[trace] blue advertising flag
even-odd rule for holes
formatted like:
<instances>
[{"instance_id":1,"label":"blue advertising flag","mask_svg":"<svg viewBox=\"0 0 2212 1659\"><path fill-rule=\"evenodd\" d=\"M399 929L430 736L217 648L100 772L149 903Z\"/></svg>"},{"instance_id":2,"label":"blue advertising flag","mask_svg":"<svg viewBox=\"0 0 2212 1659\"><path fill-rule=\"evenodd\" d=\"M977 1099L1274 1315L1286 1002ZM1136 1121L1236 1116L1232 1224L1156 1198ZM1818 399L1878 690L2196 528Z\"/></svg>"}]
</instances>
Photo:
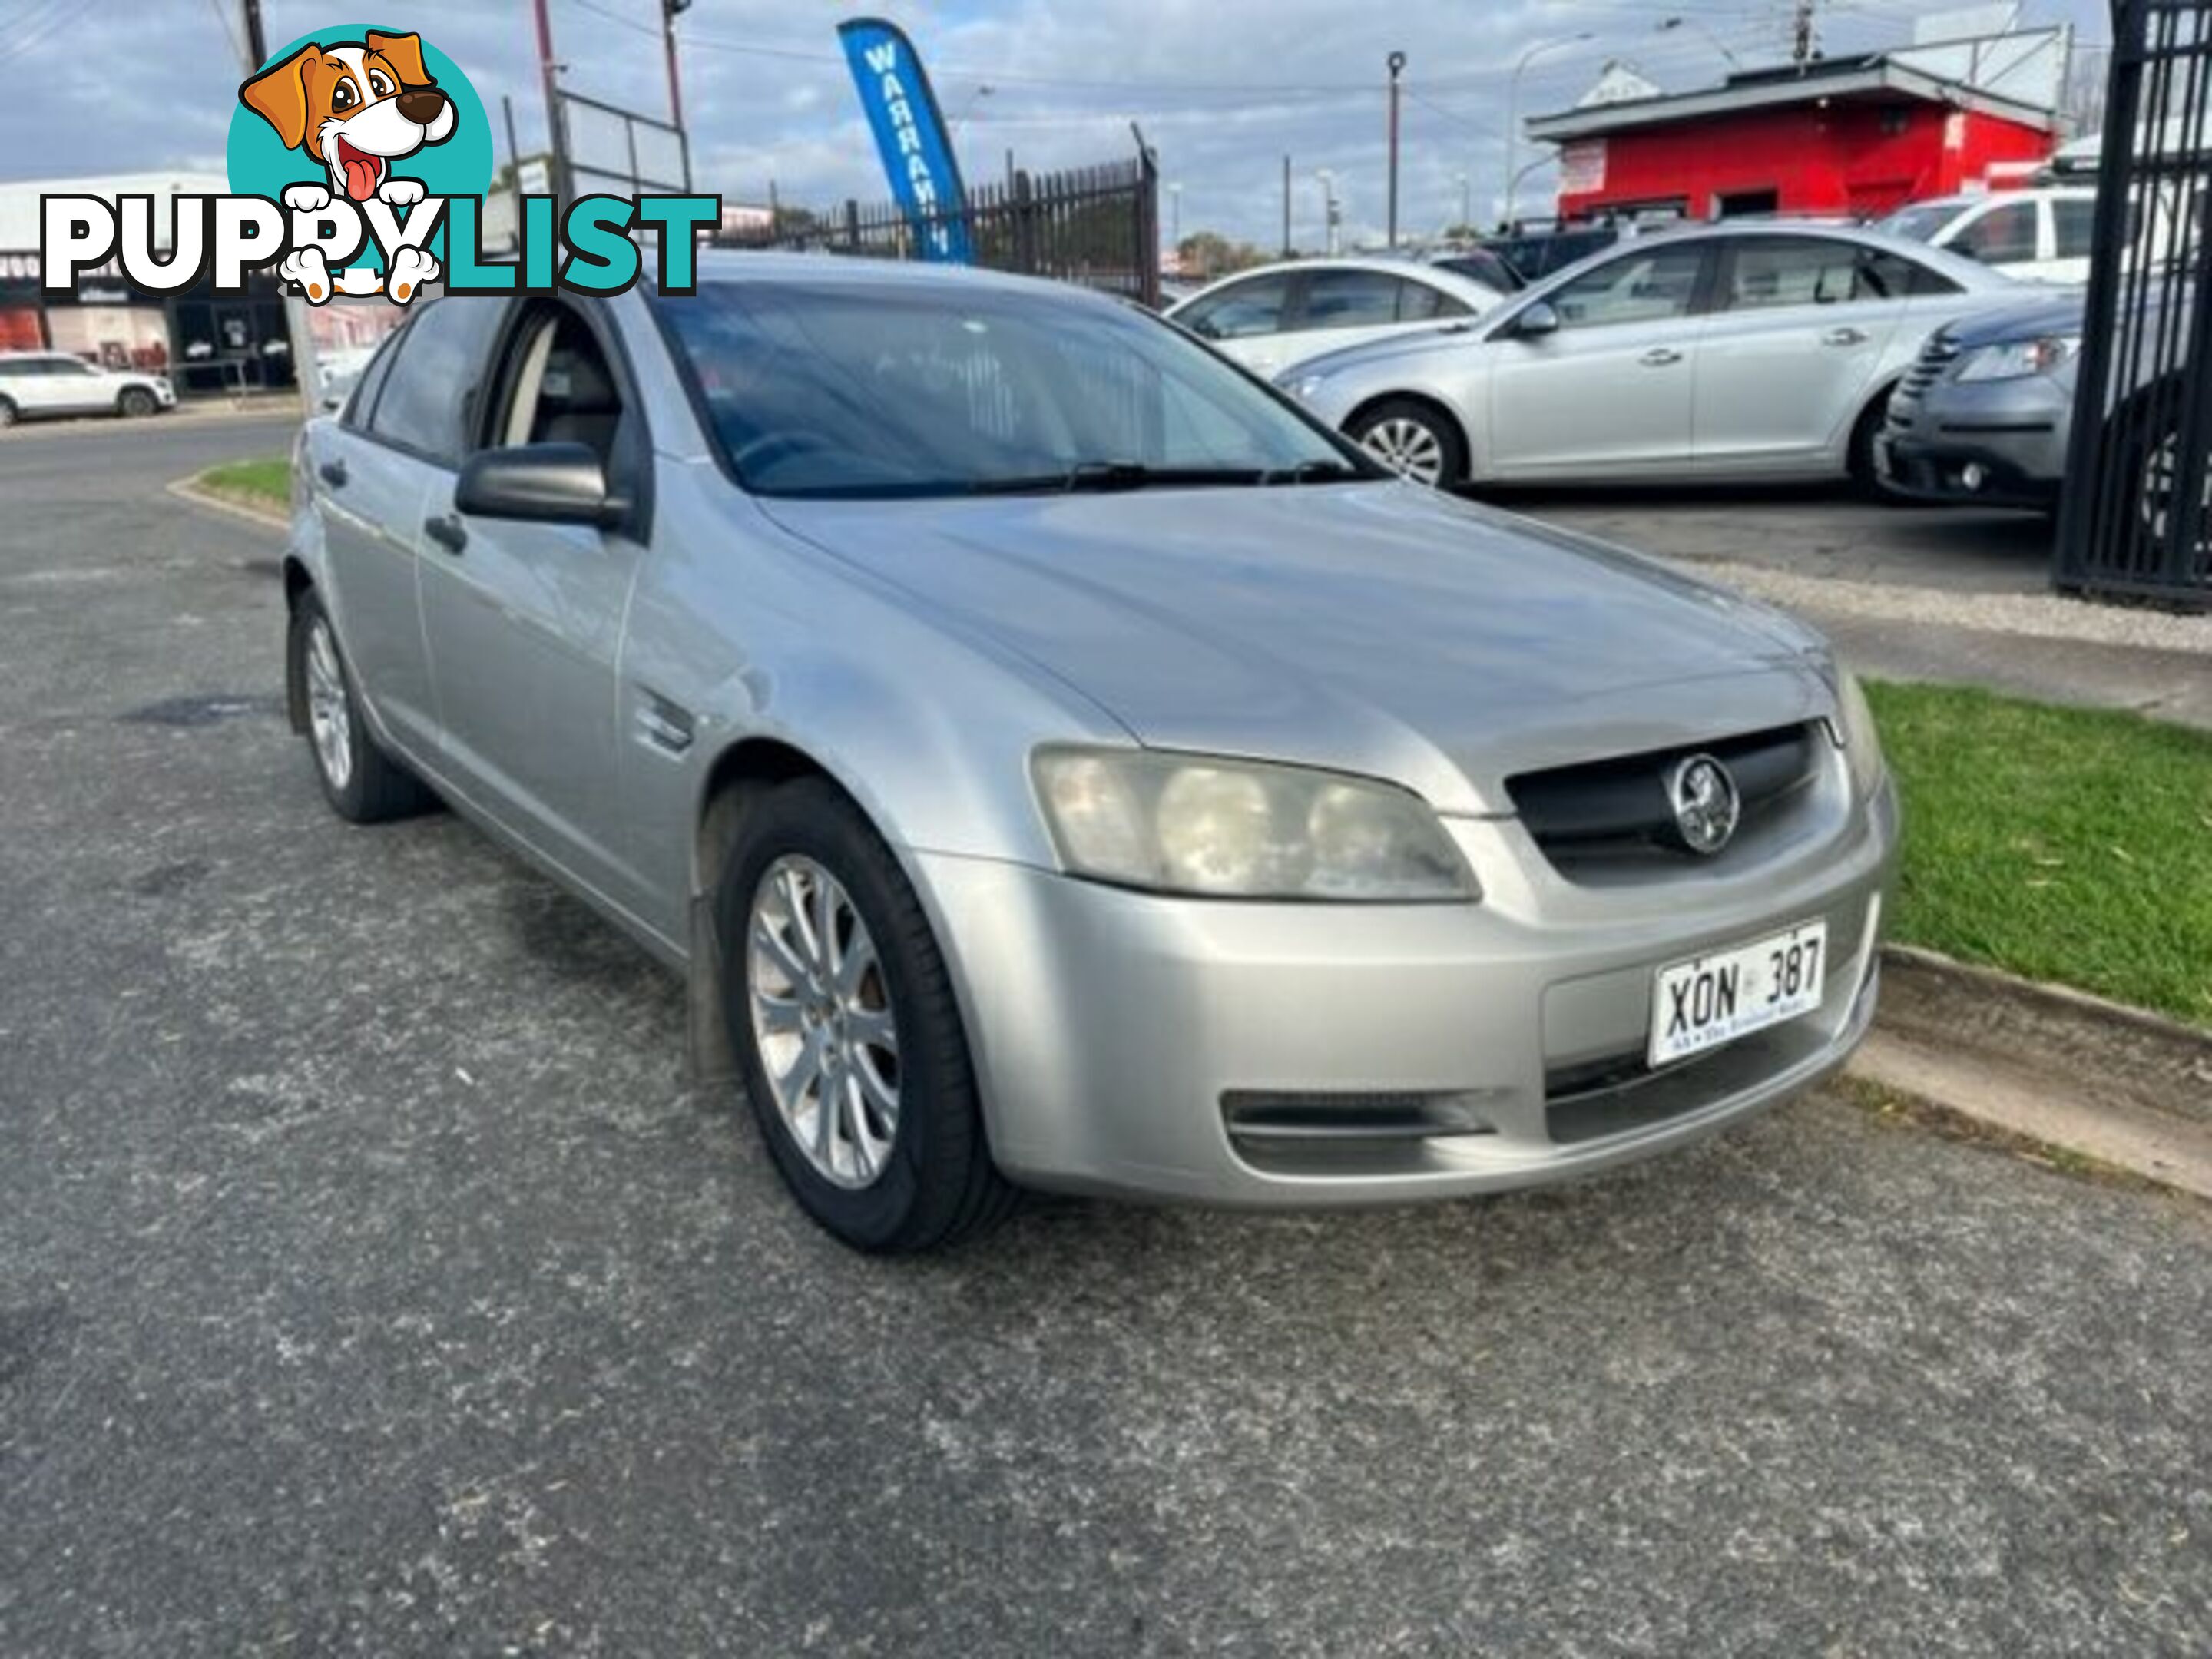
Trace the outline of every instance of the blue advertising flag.
<instances>
[{"instance_id":1,"label":"blue advertising flag","mask_svg":"<svg viewBox=\"0 0 2212 1659\"><path fill-rule=\"evenodd\" d=\"M972 250L964 214L964 190L933 90L909 40L896 25L879 18L854 18L839 24L838 31L894 195L913 229L925 258L940 262L972 264Z\"/></svg>"}]
</instances>

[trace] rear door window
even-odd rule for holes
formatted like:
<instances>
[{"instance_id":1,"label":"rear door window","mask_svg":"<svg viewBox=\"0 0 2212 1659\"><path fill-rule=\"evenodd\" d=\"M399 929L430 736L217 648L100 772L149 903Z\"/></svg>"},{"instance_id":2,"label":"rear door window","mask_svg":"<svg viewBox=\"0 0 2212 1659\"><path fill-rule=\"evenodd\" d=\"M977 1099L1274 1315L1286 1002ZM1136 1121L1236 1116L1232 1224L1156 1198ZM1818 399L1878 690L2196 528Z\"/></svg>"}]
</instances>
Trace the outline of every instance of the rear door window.
<instances>
[{"instance_id":1,"label":"rear door window","mask_svg":"<svg viewBox=\"0 0 2212 1659\"><path fill-rule=\"evenodd\" d=\"M1860 292L1860 250L1854 245L1821 238L1746 238L1734 243L1723 307L1733 311L1839 303L1867 296Z\"/></svg>"},{"instance_id":2,"label":"rear door window","mask_svg":"<svg viewBox=\"0 0 2212 1659\"><path fill-rule=\"evenodd\" d=\"M1389 325L1399 320L1401 279L1385 273L1363 270L1316 271L1308 276L1297 326L1302 330L1352 329Z\"/></svg>"},{"instance_id":3,"label":"rear door window","mask_svg":"<svg viewBox=\"0 0 2212 1659\"><path fill-rule=\"evenodd\" d=\"M2096 204L2093 198L2058 198L2051 203L2055 225L2055 256L2061 259L2088 258L2094 249Z\"/></svg>"}]
</instances>

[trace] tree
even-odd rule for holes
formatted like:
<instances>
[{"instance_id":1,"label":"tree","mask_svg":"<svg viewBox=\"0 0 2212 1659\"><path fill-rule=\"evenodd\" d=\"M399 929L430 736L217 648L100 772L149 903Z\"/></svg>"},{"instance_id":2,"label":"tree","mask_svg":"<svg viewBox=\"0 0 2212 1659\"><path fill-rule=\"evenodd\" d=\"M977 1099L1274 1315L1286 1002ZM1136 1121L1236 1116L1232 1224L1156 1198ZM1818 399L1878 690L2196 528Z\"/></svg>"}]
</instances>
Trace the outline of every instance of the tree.
<instances>
[{"instance_id":1,"label":"tree","mask_svg":"<svg viewBox=\"0 0 2212 1659\"><path fill-rule=\"evenodd\" d=\"M1176 248L1181 270L1187 276L1210 279L1250 268L1266 263L1270 256L1249 242L1234 242L1218 233L1202 229L1185 236Z\"/></svg>"}]
</instances>

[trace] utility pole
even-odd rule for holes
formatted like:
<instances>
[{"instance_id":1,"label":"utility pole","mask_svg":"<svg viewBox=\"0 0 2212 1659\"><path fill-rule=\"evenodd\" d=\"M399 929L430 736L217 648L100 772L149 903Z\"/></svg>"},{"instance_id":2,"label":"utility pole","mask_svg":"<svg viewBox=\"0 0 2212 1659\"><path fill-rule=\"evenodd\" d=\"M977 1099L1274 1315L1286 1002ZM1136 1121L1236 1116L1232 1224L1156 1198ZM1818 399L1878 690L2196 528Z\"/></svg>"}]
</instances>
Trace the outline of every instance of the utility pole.
<instances>
[{"instance_id":1,"label":"utility pole","mask_svg":"<svg viewBox=\"0 0 2212 1659\"><path fill-rule=\"evenodd\" d=\"M1292 252L1291 208L1291 156L1285 153L1282 161L1282 223L1281 252L1283 258L1289 258Z\"/></svg>"},{"instance_id":2,"label":"utility pole","mask_svg":"<svg viewBox=\"0 0 2212 1659\"><path fill-rule=\"evenodd\" d=\"M1387 246L1395 251L1398 238L1401 109L1401 78L1407 62L1407 54L1401 50L1389 53L1389 171L1387 224Z\"/></svg>"},{"instance_id":3,"label":"utility pole","mask_svg":"<svg viewBox=\"0 0 2212 1659\"><path fill-rule=\"evenodd\" d=\"M551 189L556 199L573 199L574 193L569 171L569 155L560 100L558 81L559 66L555 58L548 0L533 0L537 41L546 111Z\"/></svg>"},{"instance_id":4,"label":"utility pole","mask_svg":"<svg viewBox=\"0 0 2212 1659\"><path fill-rule=\"evenodd\" d=\"M289 357L304 418L313 418L319 411L321 380L319 353L307 301L296 295L285 294L284 305ZM259 0L240 0L245 72L250 77L258 72L269 56Z\"/></svg>"},{"instance_id":5,"label":"utility pole","mask_svg":"<svg viewBox=\"0 0 2212 1659\"><path fill-rule=\"evenodd\" d=\"M685 126L675 31L677 15L688 9L693 0L663 0L663 31L672 125L677 128L685 169L684 187L688 191L691 186L689 139Z\"/></svg>"}]
</instances>

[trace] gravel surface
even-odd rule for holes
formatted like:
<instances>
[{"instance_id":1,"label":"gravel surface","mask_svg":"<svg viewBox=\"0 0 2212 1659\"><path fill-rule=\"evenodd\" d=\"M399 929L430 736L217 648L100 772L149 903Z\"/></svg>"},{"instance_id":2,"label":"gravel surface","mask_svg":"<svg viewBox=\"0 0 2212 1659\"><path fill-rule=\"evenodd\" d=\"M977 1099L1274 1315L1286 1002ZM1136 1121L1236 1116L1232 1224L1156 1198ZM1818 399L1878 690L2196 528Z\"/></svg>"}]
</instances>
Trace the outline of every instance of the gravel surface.
<instances>
[{"instance_id":1,"label":"gravel surface","mask_svg":"<svg viewBox=\"0 0 2212 1659\"><path fill-rule=\"evenodd\" d=\"M844 1254L796 1216L734 1102L686 1092L678 988L579 908L447 816L364 832L331 818L279 713L277 536L164 495L161 483L264 442L185 425L0 448L0 889L12 900L0 938L0 1655L309 1654L2202 1654L2212 1647L2212 1225L2203 1208L2068 1176L1817 1095L1665 1163L1549 1194L1362 1216L1273 1218L1042 1202L993 1241L943 1261L888 1265Z\"/></svg>"}]
</instances>

